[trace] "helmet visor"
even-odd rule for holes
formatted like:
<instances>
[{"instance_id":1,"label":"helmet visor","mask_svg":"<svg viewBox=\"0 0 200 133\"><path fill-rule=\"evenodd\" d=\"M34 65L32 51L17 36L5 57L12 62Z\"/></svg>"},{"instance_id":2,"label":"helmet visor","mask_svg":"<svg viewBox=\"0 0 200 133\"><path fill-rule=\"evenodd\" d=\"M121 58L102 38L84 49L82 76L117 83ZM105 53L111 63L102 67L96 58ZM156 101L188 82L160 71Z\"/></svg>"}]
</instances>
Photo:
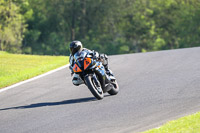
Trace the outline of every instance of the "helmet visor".
<instances>
[{"instance_id":1,"label":"helmet visor","mask_svg":"<svg viewBox=\"0 0 200 133\"><path fill-rule=\"evenodd\" d=\"M75 48L71 47L70 46L70 51L73 56L77 51L79 51L80 47Z\"/></svg>"}]
</instances>

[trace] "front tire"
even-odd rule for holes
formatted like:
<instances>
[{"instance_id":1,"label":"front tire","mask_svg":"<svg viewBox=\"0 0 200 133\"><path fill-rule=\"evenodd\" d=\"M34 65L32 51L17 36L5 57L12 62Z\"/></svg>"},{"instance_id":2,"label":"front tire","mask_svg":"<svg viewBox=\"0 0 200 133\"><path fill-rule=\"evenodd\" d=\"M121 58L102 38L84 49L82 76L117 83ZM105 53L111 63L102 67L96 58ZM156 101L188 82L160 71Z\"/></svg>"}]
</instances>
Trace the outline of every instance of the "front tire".
<instances>
[{"instance_id":1,"label":"front tire","mask_svg":"<svg viewBox=\"0 0 200 133\"><path fill-rule=\"evenodd\" d=\"M87 85L87 86L93 95L99 100L103 99L104 95L103 91L101 87L97 87L95 84L93 77L93 76L90 75L85 77L85 81Z\"/></svg>"}]
</instances>

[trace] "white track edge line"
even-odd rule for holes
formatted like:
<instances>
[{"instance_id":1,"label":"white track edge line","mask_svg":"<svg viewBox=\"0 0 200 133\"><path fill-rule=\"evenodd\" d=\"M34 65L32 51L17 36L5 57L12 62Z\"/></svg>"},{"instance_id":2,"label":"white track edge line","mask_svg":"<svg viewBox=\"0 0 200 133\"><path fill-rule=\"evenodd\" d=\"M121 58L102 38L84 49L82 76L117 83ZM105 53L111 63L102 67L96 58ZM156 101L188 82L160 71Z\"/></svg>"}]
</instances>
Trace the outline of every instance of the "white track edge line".
<instances>
[{"instance_id":1,"label":"white track edge line","mask_svg":"<svg viewBox=\"0 0 200 133\"><path fill-rule=\"evenodd\" d=\"M40 78L46 76L55 72L63 69L69 66L69 64L66 65L53 70L49 71L45 73L32 78L28 79L24 81L22 81L13 85L0 89L0 93L13 88L21 85L32 81Z\"/></svg>"}]
</instances>

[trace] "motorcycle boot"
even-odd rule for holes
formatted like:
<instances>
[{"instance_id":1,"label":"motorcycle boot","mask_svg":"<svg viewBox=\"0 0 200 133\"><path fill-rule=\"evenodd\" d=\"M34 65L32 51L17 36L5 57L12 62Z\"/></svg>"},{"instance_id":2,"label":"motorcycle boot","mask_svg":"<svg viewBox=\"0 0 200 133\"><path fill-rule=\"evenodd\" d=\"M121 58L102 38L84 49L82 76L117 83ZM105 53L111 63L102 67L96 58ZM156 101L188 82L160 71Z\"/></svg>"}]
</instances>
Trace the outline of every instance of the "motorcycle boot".
<instances>
[{"instance_id":1,"label":"motorcycle boot","mask_svg":"<svg viewBox=\"0 0 200 133\"><path fill-rule=\"evenodd\" d=\"M113 76L113 75L112 71L108 68L108 56L105 54L101 54L100 57L102 63L106 71L106 74L109 76Z\"/></svg>"},{"instance_id":2,"label":"motorcycle boot","mask_svg":"<svg viewBox=\"0 0 200 133\"><path fill-rule=\"evenodd\" d=\"M76 86L78 86L84 83L84 82L79 75L80 74L74 74L73 76L72 83Z\"/></svg>"},{"instance_id":3,"label":"motorcycle boot","mask_svg":"<svg viewBox=\"0 0 200 133\"><path fill-rule=\"evenodd\" d=\"M108 68L108 65L105 65L104 67L107 75L112 76L114 76L112 71Z\"/></svg>"}]
</instances>

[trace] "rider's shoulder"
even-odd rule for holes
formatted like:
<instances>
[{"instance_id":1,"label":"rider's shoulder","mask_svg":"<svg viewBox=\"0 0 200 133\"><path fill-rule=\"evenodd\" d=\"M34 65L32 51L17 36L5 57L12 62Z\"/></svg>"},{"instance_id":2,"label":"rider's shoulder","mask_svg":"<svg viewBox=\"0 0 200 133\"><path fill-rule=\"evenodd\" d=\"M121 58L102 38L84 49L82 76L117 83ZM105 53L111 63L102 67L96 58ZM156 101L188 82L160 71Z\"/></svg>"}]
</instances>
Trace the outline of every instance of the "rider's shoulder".
<instances>
[{"instance_id":1,"label":"rider's shoulder","mask_svg":"<svg viewBox=\"0 0 200 133\"><path fill-rule=\"evenodd\" d=\"M92 51L86 48L83 48L82 51L92 52Z\"/></svg>"},{"instance_id":2,"label":"rider's shoulder","mask_svg":"<svg viewBox=\"0 0 200 133\"><path fill-rule=\"evenodd\" d=\"M90 49L84 48L83 47L82 51L85 51Z\"/></svg>"}]
</instances>

